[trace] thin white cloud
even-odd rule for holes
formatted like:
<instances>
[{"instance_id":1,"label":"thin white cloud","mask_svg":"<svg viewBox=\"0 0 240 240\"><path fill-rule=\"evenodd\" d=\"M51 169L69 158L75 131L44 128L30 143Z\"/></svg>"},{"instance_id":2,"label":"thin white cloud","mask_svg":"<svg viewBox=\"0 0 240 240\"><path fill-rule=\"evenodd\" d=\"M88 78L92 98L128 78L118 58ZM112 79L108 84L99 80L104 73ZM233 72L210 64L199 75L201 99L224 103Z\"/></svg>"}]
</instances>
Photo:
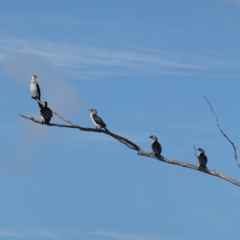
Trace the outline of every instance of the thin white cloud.
<instances>
[{"instance_id":1,"label":"thin white cloud","mask_svg":"<svg viewBox=\"0 0 240 240\"><path fill-rule=\"evenodd\" d=\"M238 59L226 60L225 56L208 52L203 55L195 55L182 53L162 52L150 50L133 50L129 51L123 50L112 50L101 48L78 45L72 45L68 44L43 41L32 41L21 39L14 39L1 36L0 41L0 61L5 61L9 56L17 54L24 56L33 55L45 59L50 63L62 74L77 79L98 79L104 77L109 77L118 75L138 75L148 74L161 75L177 75L208 74L217 69L219 70L233 68L239 69L240 65Z\"/></svg>"},{"instance_id":2,"label":"thin white cloud","mask_svg":"<svg viewBox=\"0 0 240 240\"><path fill-rule=\"evenodd\" d=\"M34 238L46 240L76 240L80 238L81 239L101 239L104 237L105 239L128 240L159 240L164 238L155 237L151 235L139 234L131 234L121 233L114 231L108 231L98 230L91 232L82 232L70 229L61 229L53 231L52 230L40 229L34 229L32 230L28 229L24 229L16 230L0 228L0 237L6 237L12 239L34 239Z\"/></svg>"},{"instance_id":3,"label":"thin white cloud","mask_svg":"<svg viewBox=\"0 0 240 240\"><path fill-rule=\"evenodd\" d=\"M168 68L185 69L201 69L205 66L200 66L196 64L179 62L169 59L165 59L160 56L151 54L129 51L118 51L82 46L71 46L68 44L64 44L49 42L35 42L26 40L12 39L7 39L1 38L0 43L0 50L3 56L11 52L17 52L23 54L34 54L40 56L45 57L54 63L54 65L59 67L74 68L84 68L89 65L107 66L136 67L148 67L148 65L154 65L160 67Z\"/></svg>"},{"instance_id":4,"label":"thin white cloud","mask_svg":"<svg viewBox=\"0 0 240 240\"><path fill-rule=\"evenodd\" d=\"M15 231L7 229L4 229L0 228L0 236L4 237L19 238L25 237L24 236L24 234L23 233L19 231Z\"/></svg>"},{"instance_id":5,"label":"thin white cloud","mask_svg":"<svg viewBox=\"0 0 240 240\"><path fill-rule=\"evenodd\" d=\"M54 240L66 240L69 239L65 237L60 233L53 231L43 230L45 229L28 230L24 229L20 230L13 230L0 228L0 236L5 237L20 239L33 238L39 237L43 239Z\"/></svg>"},{"instance_id":6,"label":"thin white cloud","mask_svg":"<svg viewBox=\"0 0 240 240\"><path fill-rule=\"evenodd\" d=\"M240 0L224 0L224 2L236 5L240 7Z\"/></svg>"},{"instance_id":7,"label":"thin white cloud","mask_svg":"<svg viewBox=\"0 0 240 240\"><path fill-rule=\"evenodd\" d=\"M103 237L111 239L126 240L159 240L159 238L156 238L150 235L136 234L131 234L121 233L113 231L107 231L99 230L91 233L94 235Z\"/></svg>"}]
</instances>

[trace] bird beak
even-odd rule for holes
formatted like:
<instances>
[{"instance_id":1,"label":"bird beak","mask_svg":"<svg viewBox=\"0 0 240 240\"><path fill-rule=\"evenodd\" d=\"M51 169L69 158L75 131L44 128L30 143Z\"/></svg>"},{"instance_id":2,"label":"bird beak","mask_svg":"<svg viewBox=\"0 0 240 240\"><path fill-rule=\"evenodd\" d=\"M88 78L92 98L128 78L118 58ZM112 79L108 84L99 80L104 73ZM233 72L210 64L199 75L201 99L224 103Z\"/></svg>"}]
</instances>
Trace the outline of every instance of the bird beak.
<instances>
[{"instance_id":1,"label":"bird beak","mask_svg":"<svg viewBox=\"0 0 240 240\"><path fill-rule=\"evenodd\" d=\"M150 135L149 138L152 138Z\"/></svg>"},{"instance_id":2,"label":"bird beak","mask_svg":"<svg viewBox=\"0 0 240 240\"><path fill-rule=\"evenodd\" d=\"M92 111L92 109L89 109L89 111Z\"/></svg>"}]
</instances>

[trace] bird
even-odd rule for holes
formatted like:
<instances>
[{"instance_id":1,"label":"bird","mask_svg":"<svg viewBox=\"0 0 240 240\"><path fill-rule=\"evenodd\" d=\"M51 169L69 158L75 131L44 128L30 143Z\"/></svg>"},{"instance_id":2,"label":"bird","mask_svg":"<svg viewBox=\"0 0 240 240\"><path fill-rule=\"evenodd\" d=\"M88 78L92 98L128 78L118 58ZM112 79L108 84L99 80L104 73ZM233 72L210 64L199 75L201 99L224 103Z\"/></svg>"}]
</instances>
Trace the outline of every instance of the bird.
<instances>
[{"instance_id":1,"label":"bird","mask_svg":"<svg viewBox=\"0 0 240 240\"><path fill-rule=\"evenodd\" d=\"M200 148L197 149L200 153L198 157L199 165L199 169L207 169L206 165L208 160L206 154L205 156L205 152L204 149Z\"/></svg>"},{"instance_id":2,"label":"bird","mask_svg":"<svg viewBox=\"0 0 240 240\"><path fill-rule=\"evenodd\" d=\"M31 95L32 93L32 98L36 100L38 99L40 102L41 94L40 88L36 80L37 76L35 75L33 75L31 79L30 87Z\"/></svg>"},{"instance_id":3,"label":"bird","mask_svg":"<svg viewBox=\"0 0 240 240\"><path fill-rule=\"evenodd\" d=\"M45 124L49 124L50 121L53 115L51 110L49 109L47 105L48 105L47 102L44 102L42 108L41 106L40 112L41 116L42 124L45 123Z\"/></svg>"},{"instance_id":4,"label":"bird","mask_svg":"<svg viewBox=\"0 0 240 240\"><path fill-rule=\"evenodd\" d=\"M91 113L90 116L93 122L96 126L96 130L97 129L105 128L106 130L106 125L102 119L97 115L97 110L95 109L90 109L88 110L92 112Z\"/></svg>"},{"instance_id":5,"label":"bird","mask_svg":"<svg viewBox=\"0 0 240 240\"><path fill-rule=\"evenodd\" d=\"M154 139L153 140L152 142L152 146L151 146L153 151L152 154L156 156L160 156L161 152L162 152L162 148L160 144L157 140L158 140L156 136L152 135L148 138Z\"/></svg>"}]
</instances>

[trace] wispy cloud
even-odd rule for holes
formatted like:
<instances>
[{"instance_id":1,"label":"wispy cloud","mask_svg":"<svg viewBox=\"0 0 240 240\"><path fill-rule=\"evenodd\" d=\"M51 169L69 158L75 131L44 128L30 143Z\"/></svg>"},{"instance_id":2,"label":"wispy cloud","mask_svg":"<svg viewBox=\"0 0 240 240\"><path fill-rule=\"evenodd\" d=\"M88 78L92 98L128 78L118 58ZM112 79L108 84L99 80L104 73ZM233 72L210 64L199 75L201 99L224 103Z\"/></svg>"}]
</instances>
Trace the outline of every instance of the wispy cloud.
<instances>
[{"instance_id":1,"label":"wispy cloud","mask_svg":"<svg viewBox=\"0 0 240 240\"><path fill-rule=\"evenodd\" d=\"M156 238L150 235L136 234L131 234L121 233L113 231L107 231L100 230L93 232L90 234L103 237L112 239L127 240L155 240L160 238Z\"/></svg>"},{"instance_id":2,"label":"wispy cloud","mask_svg":"<svg viewBox=\"0 0 240 240\"><path fill-rule=\"evenodd\" d=\"M159 54L157 55L142 52L126 51L121 50L121 51L112 50L97 48L85 46L74 46L67 44L56 43L50 42L35 42L26 40L14 39L7 39L1 38L0 43L0 50L3 55L9 52L15 52L27 54L33 54L46 57L50 60L54 62L56 66L60 67L83 68L87 65L99 65L129 67L149 67L145 65L160 66L168 68L187 69L201 69L206 67L201 66L189 62L185 63L179 61L175 61L171 59L167 59Z\"/></svg>"},{"instance_id":3,"label":"wispy cloud","mask_svg":"<svg viewBox=\"0 0 240 240\"><path fill-rule=\"evenodd\" d=\"M225 2L236 5L240 7L240 0L224 0L224 2Z\"/></svg>"},{"instance_id":4,"label":"wispy cloud","mask_svg":"<svg viewBox=\"0 0 240 240\"><path fill-rule=\"evenodd\" d=\"M80 238L83 239L105 239L128 240L158 240L163 238L157 238L151 235L139 234L133 234L121 233L114 231L108 231L98 230L91 232L82 232L70 229L61 229L53 231L52 230L40 229L32 229L34 230L24 229L16 230L0 228L0 237L5 237L13 239L32 239L55 240L76 240Z\"/></svg>"},{"instance_id":5,"label":"wispy cloud","mask_svg":"<svg viewBox=\"0 0 240 240\"><path fill-rule=\"evenodd\" d=\"M23 229L21 230L13 230L0 228L0 236L5 237L20 239L33 238L37 238L55 240L67 240L67 238L63 236L61 235L63 234L56 232L58 231L51 231L42 229L30 230Z\"/></svg>"},{"instance_id":6,"label":"wispy cloud","mask_svg":"<svg viewBox=\"0 0 240 240\"><path fill-rule=\"evenodd\" d=\"M0 61L4 61L13 54L19 54L22 56L32 55L47 59L61 74L69 76L76 79L98 79L105 77L128 75L133 75L138 76L146 74L161 75L188 75L208 73L209 74L213 72L217 69L219 70L233 68L240 68L240 63L235 59L226 60L226 57L212 52L204 53L204 55L195 55L191 54L155 51L151 50L141 50L137 49L129 51L125 50L112 50L88 46L74 45L44 41L32 41L21 39L14 39L1 36L0 41Z\"/></svg>"},{"instance_id":7,"label":"wispy cloud","mask_svg":"<svg viewBox=\"0 0 240 240\"><path fill-rule=\"evenodd\" d=\"M25 235L23 233L19 231L15 231L7 229L4 229L0 228L0 236L5 237L20 238L21 238Z\"/></svg>"}]
</instances>

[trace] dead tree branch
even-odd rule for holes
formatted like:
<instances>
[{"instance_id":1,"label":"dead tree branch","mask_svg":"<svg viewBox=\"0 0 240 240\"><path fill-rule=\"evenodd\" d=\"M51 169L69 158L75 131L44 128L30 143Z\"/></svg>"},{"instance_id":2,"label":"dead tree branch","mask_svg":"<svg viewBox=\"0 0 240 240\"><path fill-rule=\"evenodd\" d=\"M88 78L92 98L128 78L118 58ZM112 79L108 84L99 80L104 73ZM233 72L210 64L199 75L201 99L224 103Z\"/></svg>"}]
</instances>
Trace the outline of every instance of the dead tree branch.
<instances>
[{"instance_id":1,"label":"dead tree branch","mask_svg":"<svg viewBox=\"0 0 240 240\"><path fill-rule=\"evenodd\" d=\"M80 125L76 124L69 120L63 117L59 114L51 109L54 114L66 122L70 124L70 125L57 124L53 123L45 124L40 121L37 120L32 117L28 117L21 114L18 114L22 117L26 119L42 125L54 126L58 127L73 128L78 129L82 131L103 133L112 137L127 146L127 147L136 151L138 155L148 157L165 163L172 164L187 168L194 170L217 177L222 178L222 179L238 186L240 186L240 182L221 173L215 170L205 170L199 169L199 167L195 165L185 162L183 162L176 160L169 159L162 156L158 157L150 153L143 150L137 145L131 141L126 138L111 132L107 130L92 128L81 127ZM196 153L196 149L195 152L196 157L197 157Z\"/></svg>"},{"instance_id":2,"label":"dead tree branch","mask_svg":"<svg viewBox=\"0 0 240 240\"><path fill-rule=\"evenodd\" d=\"M134 143L127 139L123 137L113 133L108 130L99 129L93 128L88 128L82 127L79 125L65 118L58 113L52 109L50 109L52 112L54 114L64 121L72 125L73 127L71 128L77 128L82 131L97 132L106 134L111 136L117 140L124 144L131 149L136 150L137 152L141 148ZM52 126L64 127L63 126L67 127L69 125L58 125L60 124L54 125L50 125L50 123L47 125ZM39 104L44 105L39 99L36 99ZM27 117L20 114L20 116L21 116L33 121L32 119L30 119ZM39 123L38 121L34 119L34 121L34 122Z\"/></svg>"},{"instance_id":3,"label":"dead tree branch","mask_svg":"<svg viewBox=\"0 0 240 240\"><path fill-rule=\"evenodd\" d=\"M71 125L67 125L59 124L51 123L45 124L47 123L42 123L41 121L37 120L36 119L32 117L28 117L24 115L20 114L19 114L20 116L26 119L30 120L34 122L42 125L53 126L68 128L77 128Z\"/></svg>"},{"instance_id":4,"label":"dead tree branch","mask_svg":"<svg viewBox=\"0 0 240 240\"><path fill-rule=\"evenodd\" d=\"M42 121L37 120L32 117L28 117L24 115L20 114L19 115L24 118L32 121L39 124L44 125L52 126L69 128L73 128L78 129L82 131L93 132L97 132L106 134L114 138L124 144L131 149L138 151L141 150L139 146L127 139L121 136L106 130L101 129L91 128L81 127L80 125L76 124L69 120L63 117L59 114L51 109L52 112L60 118L65 121L71 124L71 125L58 124L52 123L47 124L40 122Z\"/></svg>"},{"instance_id":5,"label":"dead tree branch","mask_svg":"<svg viewBox=\"0 0 240 240\"><path fill-rule=\"evenodd\" d=\"M196 151L196 147L194 145L194 155L198 158Z\"/></svg>"},{"instance_id":6,"label":"dead tree branch","mask_svg":"<svg viewBox=\"0 0 240 240\"><path fill-rule=\"evenodd\" d=\"M238 161L236 148L234 144L223 131L220 127L219 124L218 119L214 110L211 104L205 95L202 94L205 99L209 105L213 114L215 118L216 122L218 128L222 134L229 142L232 146L233 147L235 160L238 166L240 167L240 165Z\"/></svg>"}]
</instances>

